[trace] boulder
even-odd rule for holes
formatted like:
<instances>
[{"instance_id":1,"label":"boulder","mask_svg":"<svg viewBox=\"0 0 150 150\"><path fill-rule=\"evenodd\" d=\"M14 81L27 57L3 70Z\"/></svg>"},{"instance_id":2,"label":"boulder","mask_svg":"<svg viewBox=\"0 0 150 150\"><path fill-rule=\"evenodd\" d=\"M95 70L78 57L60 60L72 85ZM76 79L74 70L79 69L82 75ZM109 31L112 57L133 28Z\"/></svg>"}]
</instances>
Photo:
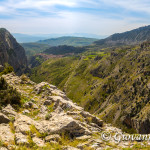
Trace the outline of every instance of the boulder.
<instances>
[{"instance_id":1,"label":"boulder","mask_svg":"<svg viewBox=\"0 0 150 150\"><path fill-rule=\"evenodd\" d=\"M35 137L32 138L32 139L35 144L40 147L43 147L44 145L44 141L42 139Z\"/></svg>"},{"instance_id":2,"label":"boulder","mask_svg":"<svg viewBox=\"0 0 150 150\"><path fill-rule=\"evenodd\" d=\"M27 136L22 134L23 133L15 133L15 136L16 144L20 145L21 144L25 145L23 144L29 144Z\"/></svg>"},{"instance_id":3,"label":"boulder","mask_svg":"<svg viewBox=\"0 0 150 150\"><path fill-rule=\"evenodd\" d=\"M22 134L26 134L29 130L30 132L30 125L35 125L36 123L37 122L33 120L29 117L25 115L18 114L15 119L14 125L16 133L21 132Z\"/></svg>"},{"instance_id":4,"label":"boulder","mask_svg":"<svg viewBox=\"0 0 150 150\"><path fill-rule=\"evenodd\" d=\"M1 113L0 114L0 124L3 123L9 123L10 122L9 118L5 115Z\"/></svg>"},{"instance_id":5,"label":"boulder","mask_svg":"<svg viewBox=\"0 0 150 150\"><path fill-rule=\"evenodd\" d=\"M10 143L10 142L14 141L14 136L10 129L10 126L7 124L0 124L0 139L4 142Z\"/></svg>"},{"instance_id":6,"label":"boulder","mask_svg":"<svg viewBox=\"0 0 150 150\"><path fill-rule=\"evenodd\" d=\"M27 110L22 111L23 114L29 114L30 112L30 111L26 109Z\"/></svg>"},{"instance_id":7,"label":"boulder","mask_svg":"<svg viewBox=\"0 0 150 150\"><path fill-rule=\"evenodd\" d=\"M62 138L57 134L53 134L55 135L50 135L46 137L45 136L45 140L46 142L55 141L60 142L58 141Z\"/></svg>"},{"instance_id":8,"label":"boulder","mask_svg":"<svg viewBox=\"0 0 150 150\"><path fill-rule=\"evenodd\" d=\"M45 82L42 82L40 83L36 85L35 84L34 91L35 92L37 93L35 94L39 94L45 91L49 93L50 95L51 93L51 88L50 87L51 85Z\"/></svg>"},{"instance_id":9,"label":"boulder","mask_svg":"<svg viewBox=\"0 0 150 150\"><path fill-rule=\"evenodd\" d=\"M57 104L58 107L58 105L63 109L70 109L71 110L72 109L81 111L82 109L83 111L83 108L79 106L78 106L72 102L73 101L67 100L65 99L60 96L49 96L48 99L49 99Z\"/></svg>"},{"instance_id":10,"label":"boulder","mask_svg":"<svg viewBox=\"0 0 150 150\"><path fill-rule=\"evenodd\" d=\"M6 115L7 116L11 117L15 117L17 114L13 108L9 103L5 108L2 109L2 113Z\"/></svg>"},{"instance_id":11,"label":"boulder","mask_svg":"<svg viewBox=\"0 0 150 150\"><path fill-rule=\"evenodd\" d=\"M40 133L46 133L53 134L62 133L66 132L72 134L70 135L75 136L88 135L92 133L85 127L81 125L79 121L74 120L73 118L69 116L64 113L56 114L58 113L51 113L53 114L52 117L49 121L45 121L45 120L39 122L40 126L38 127L37 125L37 129L38 128Z\"/></svg>"}]
</instances>

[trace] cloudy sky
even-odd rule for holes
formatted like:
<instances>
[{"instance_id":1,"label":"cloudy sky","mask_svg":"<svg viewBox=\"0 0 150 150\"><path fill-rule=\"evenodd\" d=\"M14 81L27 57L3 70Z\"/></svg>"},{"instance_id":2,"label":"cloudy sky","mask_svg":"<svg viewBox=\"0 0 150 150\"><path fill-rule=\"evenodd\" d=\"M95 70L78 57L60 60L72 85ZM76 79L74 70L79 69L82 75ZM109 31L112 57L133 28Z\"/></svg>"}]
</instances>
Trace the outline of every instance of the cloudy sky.
<instances>
[{"instance_id":1,"label":"cloudy sky","mask_svg":"<svg viewBox=\"0 0 150 150\"><path fill-rule=\"evenodd\" d=\"M0 0L0 27L5 27L11 32L16 33L37 34L41 33L42 34L58 33L60 34L69 33L89 33L101 35L109 35L117 32L121 32L133 29L138 27L143 26L150 24L150 0Z\"/></svg>"}]
</instances>

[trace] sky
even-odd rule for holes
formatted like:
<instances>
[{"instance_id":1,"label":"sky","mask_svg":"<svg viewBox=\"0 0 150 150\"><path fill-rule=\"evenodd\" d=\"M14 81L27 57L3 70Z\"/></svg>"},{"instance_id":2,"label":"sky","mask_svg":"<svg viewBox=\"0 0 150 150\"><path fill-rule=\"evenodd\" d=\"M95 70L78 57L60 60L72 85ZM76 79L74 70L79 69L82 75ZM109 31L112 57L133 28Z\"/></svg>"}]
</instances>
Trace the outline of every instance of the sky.
<instances>
[{"instance_id":1,"label":"sky","mask_svg":"<svg viewBox=\"0 0 150 150\"><path fill-rule=\"evenodd\" d=\"M126 31L150 24L150 0L0 0L0 27L4 27L13 33L36 34L48 34L55 33L59 34L80 33L85 33L101 35L110 35L114 33L118 33Z\"/></svg>"}]
</instances>

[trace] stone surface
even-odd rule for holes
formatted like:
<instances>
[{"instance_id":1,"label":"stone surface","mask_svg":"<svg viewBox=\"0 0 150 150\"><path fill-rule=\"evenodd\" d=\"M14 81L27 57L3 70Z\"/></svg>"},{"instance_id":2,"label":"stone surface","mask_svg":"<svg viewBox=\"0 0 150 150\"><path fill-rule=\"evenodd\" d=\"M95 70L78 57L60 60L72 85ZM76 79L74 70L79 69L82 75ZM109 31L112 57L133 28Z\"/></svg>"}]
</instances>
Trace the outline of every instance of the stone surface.
<instances>
[{"instance_id":1,"label":"stone surface","mask_svg":"<svg viewBox=\"0 0 150 150\"><path fill-rule=\"evenodd\" d=\"M35 137L32 138L32 139L35 144L40 147L43 147L44 145L44 141L42 139Z\"/></svg>"},{"instance_id":2,"label":"stone surface","mask_svg":"<svg viewBox=\"0 0 150 150\"><path fill-rule=\"evenodd\" d=\"M28 140L26 135L24 135L21 133L15 133L15 139L17 144L29 144Z\"/></svg>"},{"instance_id":3,"label":"stone surface","mask_svg":"<svg viewBox=\"0 0 150 150\"><path fill-rule=\"evenodd\" d=\"M31 112L29 110L25 110L21 112L24 114L29 114Z\"/></svg>"},{"instance_id":4,"label":"stone surface","mask_svg":"<svg viewBox=\"0 0 150 150\"><path fill-rule=\"evenodd\" d=\"M13 117L15 117L17 114L11 105L10 104L8 105L4 108L2 109L2 113L3 113L8 116Z\"/></svg>"},{"instance_id":5,"label":"stone surface","mask_svg":"<svg viewBox=\"0 0 150 150\"><path fill-rule=\"evenodd\" d=\"M0 138L3 142L10 143L13 141L14 141L14 136L10 129L9 125L7 124L0 124Z\"/></svg>"},{"instance_id":6,"label":"stone surface","mask_svg":"<svg viewBox=\"0 0 150 150\"><path fill-rule=\"evenodd\" d=\"M17 133L20 132L24 134L26 134L26 132L30 131L30 125L34 125L37 123L29 117L24 115L18 114L15 119L14 125L15 129L15 130Z\"/></svg>"},{"instance_id":7,"label":"stone surface","mask_svg":"<svg viewBox=\"0 0 150 150\"><path fill-rule=\"evenodd\" d=\"M50 135L46 137L45 136L45 141L48 142L53 141L57 141L57 142L62 138L57 134L53 134L55 135Z\"/></svg>"},{"instance_id":8,"label":"stone surface","mask_svg":"<svg viewBox=\"0 0 150 150\"><path fill-rule=\"evenodd\" d=\"M39 122L40 126L39 132L40 130L41 134L42 132L51 134L54 133L60 133L67 132L73 135L74 136L80 136L85 134L88 135L92 133L86 128L87 127L82 126L79 122L75 120L71 117L68 116L64 113L60 113L62 114L53 114L52 118L48 121L41 121Z\"/></svg>"}]
</instances>

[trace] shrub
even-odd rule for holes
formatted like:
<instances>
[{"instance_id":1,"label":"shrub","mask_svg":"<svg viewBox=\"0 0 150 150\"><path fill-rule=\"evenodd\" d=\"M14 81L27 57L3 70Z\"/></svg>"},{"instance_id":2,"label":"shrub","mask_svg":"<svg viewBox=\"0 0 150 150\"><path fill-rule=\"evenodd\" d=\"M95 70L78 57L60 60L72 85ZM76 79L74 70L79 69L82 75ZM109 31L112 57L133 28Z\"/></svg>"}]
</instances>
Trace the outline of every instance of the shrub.
<instances>
[{"instance_id":1,"label":"shrub","mask_svg":"<svg viewBox=\"0 0 150 150\"><path fill-rule=\"evenodd\" d=\"M14 89L8 85L4 79L4 78L1 77L0 80L0 107L5 106L8 104L10 104L15 107L18 108L19 105L21 105L21 95L15 90L17 89Z\"/></svg>"},{"instance_id":2,"label":"shrub","mask_svg":"<svg viewBox=\"0 0 150 150\"><path fill-rule=\"evenodd\" d=\"M4 69L0 74L1 75L10 73L14 71L13 67L8 64L5 64L5 68Z\"/></svg>"}]
</instances>

